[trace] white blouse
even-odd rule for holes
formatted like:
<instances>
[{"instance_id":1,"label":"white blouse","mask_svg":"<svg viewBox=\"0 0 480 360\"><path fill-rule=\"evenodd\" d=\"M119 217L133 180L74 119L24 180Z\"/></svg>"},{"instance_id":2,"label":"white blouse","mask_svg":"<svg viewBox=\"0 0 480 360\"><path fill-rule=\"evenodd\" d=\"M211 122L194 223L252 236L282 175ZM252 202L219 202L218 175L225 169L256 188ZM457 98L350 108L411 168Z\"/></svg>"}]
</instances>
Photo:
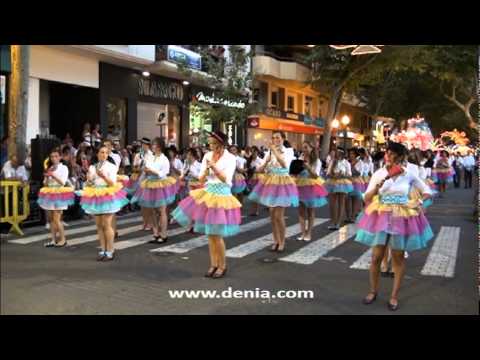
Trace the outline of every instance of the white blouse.
<instances>
[{"instance_id":1,"label":"white blouse","mask_svg":"<svg viewBox=\"0 0 480 360\"><path fill-rule=\"evenodd\" d=\"M293 150L294 149L282 147L280 151L286 166L286 169L289 169L290 167L291 162L295 159L295 156ZM267 168L271 167L272 168L282 168L281 164L280 164L275 155L272 154L269 163L267 164ZM270 151L267 151L267 152L264 159L264 163L266 162L270 154Z\"/></svg>"},{"instance_id":2,"label":"white blouse","mask_svg":"<svg viewBox=\"0 0 480 360\"><path fill-rule=\"evenodd\" d=\"M151 156L146 160L145 167L151 170L155 173L155 175L162 179L166 178L170 171L170 162L166 156L163 153L159 156L153 155ZM146 174L147 176L150 174Z\"/></svg>"},{"instance_id":3,"label":"white blouse","mask_svg":"<svg viewBox=\"0 0 480 360\"><path fill-rule=\"evenodd\" d=\"M408 169L404 168L405 172L401 175L394 179L389 179L385 181L379 192L380 195L399 195L408 196L411 186L416 186L422 193L432 195L432 191L417 175L413 173L408 171ZM366 193L372 192L379 183L388 176L388 172L385 166L375 172L372 177L367 188Z\"/></svg>"},{"instance_id":4,"label":"white blouse","mask_svg":"<svg viewBox=\"0 0 480 360\"><path fill-rule=\"evenodd\" d=\"M360 159L359 158L353 167L353 168L359 175L357 176L363 176L364 172L366 167L364 162ZM352 175L353 177L353 173L352 171Z\"/></svg>"},{"instance_id":5,"label":"white blouse","mask_svg":"<svg viewBox=\"0 0 480 360\"><path fill-rule=\"evenodd\" d=\"M114 161L117 168L119 168L121 164L121 156L118 154L112 152L112 153L109 154L109 155Z\"/></svg>"},{"instance_id":6,"label":"white blouse","mask_svg":"<svg viewBox=\"0 0 480 360\"><path fill-rule=\"evenodd\" d=\"M410 172L419 177L419 167L416 165L412 163L408 162L406 167L408 172Z\"/></svg>"},{"instance_id":7,"label":"white blouse","mask_svg":"<svg viewBox=\"0 0 480 360\"><path fill-rule=\"evenodd\" d=\"M215 166L218 171L222 173L225 177L226 183L230 186L232 186L232 181L236 167L236 157L225 149L224 152L220 159L216 162ZM211 162L213 157L213 152L208 152L203 158L200 172L203 176L203 174L207 173L206 182L209 183L222 183L222 181L214 174L213 170L207 170L207 160Z\"/></svg>"},{"instance_id":8,"label":"white blouse","mask_svg":"<svg viewBox=\"0 0 480 360\"><path fill-rule=\"evenodd\" d=\"M60 180L61 180L62 184L61 186L64 186L68 178L69 173L68 168L68 167L60 163L59 163L54 171L53 170L53 175ZM54 178L50 176L48 177L47 178L47 186L60 186L60 185Z\"/></svg>"},{"instance_id":9,"label":"white blouse","mask_svg":"<svg viewBox=\"0 0 480 360\"><path fill-rule=\"evenodd\" d=\"M108 161L99 162L97 165L92 165L90 165L87 176L94 184L96 186L108 185L104 179L97 175L96 168L98 167L103 173L111 182L115 183L117 178L118 169L115 165Z\"/></svg>"},{"instance_id":10,"label":"white blouse","mask_svg":"<svg viewBox=\"0 0 480 360\"><path fill-rule=\"evenodd\" d=\"M253 169L253 168L257 169L262 165L263 161L264 160L259 157L256 158L256 159L250 162L250 168Z\"/></svg>"},{"instance_id":11,"label":"white blouse","mask_svg":"<svg viewBox=\"0 0 480 360\"><path fill-rule=\"evenodd\" d=\"M335 172L341 176L344 177L350 177L352 176L351 167L350 163L345 159L344 159L337 162L335 169L333 169L333 172ZM329 165L332 166L332 163Z\"/></svg>"},{"instance_id":12,"label":"white blouse","mask_svg":"<svg viewBox=\"0 0 480 360\"><path fill-rule=\"evenodd\" d=\"M237 169L242 170L245 168L246 160L246 159L240 156L236 156L236 165Z\"/></svg>"},{"instance_id":13,"label":"white blouse","mask_svg":"<svg viewBox=\"0 0 480 360\"><path fill-rule=\"evenodd\" d=\"M372 158L368 158L368 160L362 160L363 166L362 172L362 176L367 176L374 173L374 165L372 160L370 159Z\"/></svg>"},{"instance_id":14,"label":"white blouse","mask_svg":"<svg viewBox=\"0 0 480 360\"><path fill-rule=\"evenodd\" d=\"M317 176L321 176L322 167L322 163L320 159L317 159L315 163L311 166L313 171ZM299 160L302 160L308 163L307 159L306 161L305 159L303 153L299 158Z\"/></svg>"},{"instance_id":15,"label":"white blouse","mask_svg":"<svg viewBox=\"0 0 480 360\"><path fill-rule=\"evenodd\" d=\"M186 176L187 170L189 173L189 175L195 178L199 178L200 177L201 167L202 164L199 162L195 160L192 164L187 164L189 163L185 162L185 165L182 171L182 175Z\"/></svg>"},{"instance_id":16,"label":"white blouse","mask_svg":"<svg viewBox=\"0 0 480 360\"><path fill-rule=\"evenodd\" d=\"M137 153L134 158L133 165L138 167L142 166L142 162L146 161L148 158L152 156L152 153L149 149L148 151L142 154L143 153ZM144 166L144 163L143 164Z\"/></svg>"}]
</instances>

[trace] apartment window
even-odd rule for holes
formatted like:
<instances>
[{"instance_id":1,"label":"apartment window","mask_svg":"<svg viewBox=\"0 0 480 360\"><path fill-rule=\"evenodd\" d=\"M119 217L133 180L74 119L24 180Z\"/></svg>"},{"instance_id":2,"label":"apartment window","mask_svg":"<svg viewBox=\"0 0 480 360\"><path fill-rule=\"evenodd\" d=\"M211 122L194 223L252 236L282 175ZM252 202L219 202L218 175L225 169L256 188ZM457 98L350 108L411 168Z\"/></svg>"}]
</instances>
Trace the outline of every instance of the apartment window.
<instances>
[{"instance_id":1,"label":"apartment window","mask_svg":"<svg viewBox=\"0 0 480 360\"><path fill-rule=\"evenodd\" d=\"M272 88L271 93L271 107L274 108L278 108L279 106L279 89L277 88Z\"/></svg>"},{"instance_id":2,"label":"apartment window","mask_svg":"<svg viewBox=\"0 0 480 360\"><path fill-rule=\"evenodd\" d=\"M288 95L287 98L287 111L291 112L295 112L295 97L291 95Z\"/></svg>"},{"instance_id":3,"label":"apartment window","mask_svg":"<svg viewBox=\"0 0 480 360\"><path fill-rule=\"evenodd\" d=\"M306 96L305 99L305 115L310 116L312 116L313 110L313 98L308 96Z\"/></svg>"}]
</instances>

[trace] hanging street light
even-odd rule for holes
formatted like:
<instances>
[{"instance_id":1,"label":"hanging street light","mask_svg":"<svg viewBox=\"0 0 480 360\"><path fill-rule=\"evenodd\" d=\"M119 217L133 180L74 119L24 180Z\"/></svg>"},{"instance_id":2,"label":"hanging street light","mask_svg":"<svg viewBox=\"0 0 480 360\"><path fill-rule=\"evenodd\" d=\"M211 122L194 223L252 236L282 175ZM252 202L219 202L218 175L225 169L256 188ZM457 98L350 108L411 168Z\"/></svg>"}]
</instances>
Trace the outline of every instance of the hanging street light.
<instances>
[{"instance_id":1,"label":"hanging street light","mask_svg":"<svg viewBox=\"0 0 480 360\"><path fill-rule=\"evenodd\" d=\"M352 48L354 49L351 54L353 56L364 55L369 54L380 53L382 52L381 47L385 46L383 45L328 45L331 47L337 50L344 50Z\"/></svg>"}]
</instances>

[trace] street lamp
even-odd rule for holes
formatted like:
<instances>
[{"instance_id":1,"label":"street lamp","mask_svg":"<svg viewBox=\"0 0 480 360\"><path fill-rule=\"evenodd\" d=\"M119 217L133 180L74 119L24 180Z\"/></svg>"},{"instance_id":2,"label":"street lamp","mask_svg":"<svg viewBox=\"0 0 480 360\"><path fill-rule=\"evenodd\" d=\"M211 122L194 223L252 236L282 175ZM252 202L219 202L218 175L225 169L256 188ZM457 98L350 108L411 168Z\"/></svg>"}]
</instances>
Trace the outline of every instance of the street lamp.
<instances>
[{"instance_id":1,"label":"street lamp","mask_svg":"<svg viewBox=\"0 0 480 360\"><path fill-rule=\"evenodd\" d=\"M350 122L350 118L346 115L344 116L343 116L341 121L343 129L343 145L344 151L346 151L346 147L347 129Z\"/></svg>"}]
</instances>

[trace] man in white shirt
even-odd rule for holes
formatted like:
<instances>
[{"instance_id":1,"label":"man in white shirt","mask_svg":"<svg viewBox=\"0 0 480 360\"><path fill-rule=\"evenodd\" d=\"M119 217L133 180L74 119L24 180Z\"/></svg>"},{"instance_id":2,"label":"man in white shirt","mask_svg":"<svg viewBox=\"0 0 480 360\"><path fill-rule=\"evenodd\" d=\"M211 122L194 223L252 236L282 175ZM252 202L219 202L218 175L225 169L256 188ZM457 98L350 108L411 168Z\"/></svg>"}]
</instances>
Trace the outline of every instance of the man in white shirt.
<instances>
[{"instance_id":1,"label":"man in white shirt","mask_svg":"<svg viewBox=\"0 0 480 360\"><path fill-rule=\"evenodd\" d=\"M27 182L29 178L29 174L24 165L19 166L18 160L16 155L11 156L9 161L6 162L2 169L0 174L3 179L10 180L17 180Z\"/></svg>"},{"instance_id":2,"label":"man in white shirt","mask_svg":"<svg viewBox=\"0 0 480 360\"><path fill-rule=\"evenodd\" d=\"M465 156L464 156L461 162L464 170L464 187L465 189L470 188L472 188L472 181L473 173L475 165L475 159L470 152Z\"/></svg>"}]
</instances>

